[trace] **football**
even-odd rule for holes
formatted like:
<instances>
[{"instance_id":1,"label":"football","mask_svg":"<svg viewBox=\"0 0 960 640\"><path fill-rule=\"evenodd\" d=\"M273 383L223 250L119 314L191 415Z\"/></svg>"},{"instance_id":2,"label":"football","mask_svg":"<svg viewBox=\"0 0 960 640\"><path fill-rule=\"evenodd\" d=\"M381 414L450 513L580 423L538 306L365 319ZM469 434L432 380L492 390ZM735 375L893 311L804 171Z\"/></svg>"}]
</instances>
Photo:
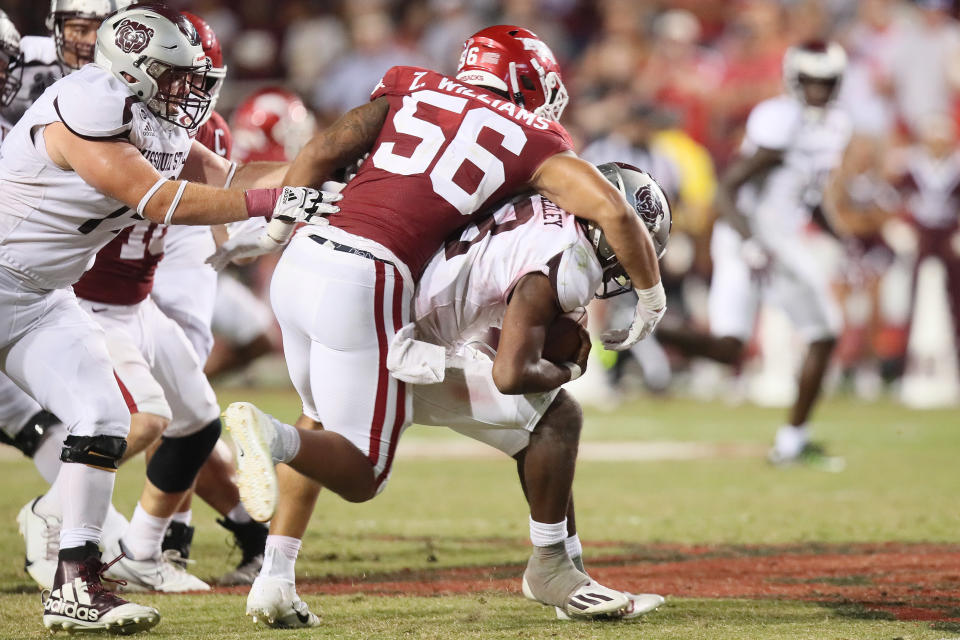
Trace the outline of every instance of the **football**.
<instances>
[{"instance_id":1,"label":"football","mask_svg":"<svg viewBox=\"0 0 960 640\"><path fill-rule=\"evenodd\" d=\"M565 362L574 362L581 347L581 340L579 330L579 326L586 326L587 316L585 310L576 310L571 312L560 315L548 329L542 354L543 358L557 364Z\"/></svg>"}]
</instances>

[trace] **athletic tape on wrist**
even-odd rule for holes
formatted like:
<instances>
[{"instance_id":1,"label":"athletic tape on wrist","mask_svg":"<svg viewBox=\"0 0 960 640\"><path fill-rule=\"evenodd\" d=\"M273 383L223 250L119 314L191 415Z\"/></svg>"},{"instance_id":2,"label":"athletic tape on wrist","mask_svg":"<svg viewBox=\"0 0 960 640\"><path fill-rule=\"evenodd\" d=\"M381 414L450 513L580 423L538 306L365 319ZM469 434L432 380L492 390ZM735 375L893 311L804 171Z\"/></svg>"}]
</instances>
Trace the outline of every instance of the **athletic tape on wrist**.
<instances>
[{"instance_id":1,"label":"athletic tape on wrist","mask_svg":"<svg viewBox=\"0 0 960 640\"><path fill-rule=\"evenodd\" d=\"M561 365L565 367L570 371L570 381L578 379L582 374L582 369L578 364L570 362L565 362Z\"/></svg>"},{"instance_id":2,"label":"athletic tape on wrist","mask_svg":"<svg viewBox=\"0 0 960 640\"><path fill-rule=\"evenodd\" d=\"M187 185L187 181L180 181L179 186L174 198L169 207L162 223L167 225L171 224L174 213L181 199Z\"/></svg>"},{"instance_id":3,"label":"athletic tape on wrist","mask_svg":"<svg viewBox=\"0 0 960 640\"><path fill-rule=\"evenodd\" d=\"M238 167L238 163L232 161L226 178L225 183L223 188L229 188L231 184L235 174Z\"/></svg>"},{"instance_id":4,"label":"athletic tape on wrist","mask_svg":"<svg viewBox=\"0 0 960 640\"><path fill-rule=\"evenodd\" d=\"M661 281L654 286L646 289L636 289L639 301L646 309L655 310L663 309L666 305L665 291Z\"/></svg>"},{"instance_id":5,"label":"athletic tape on wrist","mask_svg":"<svg viewBox=\"0 0 960 640\"><path fill-rule=\"evenodd\" d=\"M258 217L264 217L269 221L272 217L273 212L277 202L283 192L283 188L268 188L266 189L253 189L244 191L245 202L249 218Z\"/></svg>"},{"instance_id":6,"label":"athletic tape on wrist","mask_svg":"<svg viewBox=\"0 0 960 640\"><path fill-rule=\"evenodd\" d=\"M168 178L160 177L143 196L137 206L137 212L142 218L144 215L144 211L145 207L149 201L162 186L168 182Z\"/></svg>"}]
</instances>

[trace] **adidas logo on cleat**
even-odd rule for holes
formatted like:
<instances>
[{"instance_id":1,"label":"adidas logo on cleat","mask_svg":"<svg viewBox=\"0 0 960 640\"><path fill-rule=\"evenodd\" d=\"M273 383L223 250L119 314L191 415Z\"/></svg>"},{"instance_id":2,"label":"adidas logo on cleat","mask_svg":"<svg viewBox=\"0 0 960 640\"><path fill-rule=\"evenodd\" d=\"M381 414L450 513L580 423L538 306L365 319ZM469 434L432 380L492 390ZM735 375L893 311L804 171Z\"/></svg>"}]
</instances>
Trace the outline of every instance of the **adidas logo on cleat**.
<instances>
[{"instance_id":1,"label":"adidas logo on cleat","mask_svg":"<svg viewBox=\"0 0 960 640\"><path fill-rule=\"evenodd\" d=\"M60 589L54 590L44 603L44 612L64 616L86 621L98 621L100 612L92 604L84 583L80 578L74 578L73 582L64 584Z\"/></svg>"}]
</instances>

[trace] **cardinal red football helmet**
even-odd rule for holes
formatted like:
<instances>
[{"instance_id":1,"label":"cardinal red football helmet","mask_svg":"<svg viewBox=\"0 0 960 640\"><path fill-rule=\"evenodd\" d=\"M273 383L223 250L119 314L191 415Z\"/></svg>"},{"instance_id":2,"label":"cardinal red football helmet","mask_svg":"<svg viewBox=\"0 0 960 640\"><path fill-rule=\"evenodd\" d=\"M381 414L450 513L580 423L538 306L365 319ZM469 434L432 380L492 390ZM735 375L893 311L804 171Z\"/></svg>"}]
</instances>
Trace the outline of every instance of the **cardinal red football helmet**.
<instances>
[{"instance_id":1,"label":"cardinal red football helmet","mask_svg":"<svg viewBox=\"0 0 960 640\"><path fill-rule=\"evenodd\" d=\"M240 104L233 115L231 126L234 142L233 158L241 163L253 161L283 161L292 160L301 147L312 137L316 128L316 121L301 99L296 94L278 87L259 89Z\"/></svg>"},{"instance_id":2,"label":"cardinal red football helmet","mask_svg":"<svg viewBox=\"0 0 960 640\"><path fill-rule=\"evenodd\" d=\"M226 76L227 68L223 61L222 50L218 39L214 31L203 19L196 15L188 12L182 12L183 16L187 18L194 26L199 36L201 45L205 54L211 60L211 68L206 75L206 91L211 95L211 103L206 115L200 125L207 121L212 114L215 108Z\"/></svg>"},{"instance_id":3,"label":"cardinal red football helmet","mask_svg":"<svg viewBox=\"0 0 960 640\"><path fill-rule=\"evenodd\" d=\"M462 82L491 88L503 93L514 103L545 118L558 121L568 101L568 94L561 80L560 70L555 57L547 45L530 30L510 25L498 25L481 30L466 40L460 59L456 78Z\"/></svg>"}]
</instances>

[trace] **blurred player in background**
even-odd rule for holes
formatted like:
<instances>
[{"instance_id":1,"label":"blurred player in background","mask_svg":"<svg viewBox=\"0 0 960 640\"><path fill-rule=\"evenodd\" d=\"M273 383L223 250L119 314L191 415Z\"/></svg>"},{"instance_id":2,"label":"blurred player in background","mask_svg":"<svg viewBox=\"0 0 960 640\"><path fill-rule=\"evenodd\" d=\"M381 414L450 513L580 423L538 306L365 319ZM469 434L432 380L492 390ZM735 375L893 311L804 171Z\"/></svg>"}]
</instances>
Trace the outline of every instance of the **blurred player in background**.
<instances>
[{"instance_id":1,"label":"blurred player in background","mask_svg":"<svg viewBox=\"0 0 960 640\"><path fill-rule=\"evenodd\" d=\"M834 470L842 468L842 460L824 455L821 447L810 443L808 419L821 390L823 380L843 319L830 290L828 275L805 248L804 233L813 209L819 206L828 175L838 164L852 132L848 116L832 105L846 64L846 54L836 43L809 42L791 47L784 56L783 71L787 94L761 102L749 115L740 158L729 167L721 180L716 203L721 218L714 226L711 252L714 264L709 303L711 336L684 329L663 328L657 334L661 342L692 356L706 357L731 365L740 363L753 332L760 303L771 303L783 309L809 345L800 374L797 395L786 424L779 428L768 459L777 466L806 461Z\"/></svg>"},{"instance_id":2,"label":"blurred player in background","mask_svg":"<svg viewBox=\"0 0 960 640\"><path fill-rule=\"evenodd\" d=\"M845 254L841 280L836 284L845 316L845 331L837 349L837 358L860 398L875 399L882 389L880 341L883 322L880 292L882 277L894 260L894 255L883 239L886 225L901 207L901 198L889 183L884 160L887 156L885 145L876 137L860 134L853 137L844 153L842 162L828 183L824 196L824 209L830 217L831 223L844 242Z\"/></svg>"},{"instance_id":3,"label":"blurred player in background","mask_svg":"<svg viewBox=\"0 0 960 640\"><path fill-rule=\"evenodd\" d=\"M915 301L920 266L926 258L933 258L941 262L945 270L948 306L952 318L955 344L960 358L960 157L956 121L945 115L931 114L923 121L919 141L904 152L894 183L902 195L906 211L916 235L917 255L913 278L913 296Z\"/></svg>"},{"instance_id":4,"label":"blurred player in background","mask_svg":"<svg viewBox=\"0 0 960 640\"><path fill-rule=\"evenodd\" d=\"M14 123L43 92L49 86L62 77L93 61L97 30L103 20L113 12L130 4L130 0L52 0L45 24L51 36L23 36L20 45L21 50L20 61L21 84L17 94L9 105L4 106L2 114Z\"/></svg>"}]
</instances>

